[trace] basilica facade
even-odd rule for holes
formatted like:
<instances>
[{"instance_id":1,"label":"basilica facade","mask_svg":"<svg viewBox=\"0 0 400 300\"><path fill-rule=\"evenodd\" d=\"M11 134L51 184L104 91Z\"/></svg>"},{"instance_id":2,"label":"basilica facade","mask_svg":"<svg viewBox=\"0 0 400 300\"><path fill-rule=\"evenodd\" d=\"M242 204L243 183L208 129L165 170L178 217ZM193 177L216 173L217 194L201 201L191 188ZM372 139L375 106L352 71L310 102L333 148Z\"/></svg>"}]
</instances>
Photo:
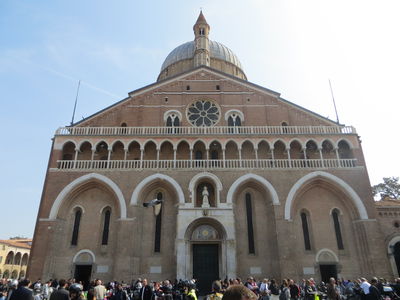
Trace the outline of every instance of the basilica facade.
<instances>
[{"instance_id":1,"label":"basilica facade","mask_svg":"<svg viewBox=\"0 0 400 300\"><path fill-rule=\"evenodd\" d=\"M59 128L54 137L36 226L28 273L31 278L66 278L116 280L130 281L138 276L156 280L199 278L199 285L208 285L212 279L242 277L295 278L315 277L318 281L332 276L350 278L375 275L393 277L397 271L391 268L387 253L388 244L380 228L359 136L354 127L339 124L284 99L278 93L248 81L240 61L230 49L218 42L209 39L210 27L201 13L193 28L194 40L177 47L165 59L156 82L129 93L128 97L71 126ZM161 204L146 207L142 204L155 199Z\"/></svg>"}]
</instances>

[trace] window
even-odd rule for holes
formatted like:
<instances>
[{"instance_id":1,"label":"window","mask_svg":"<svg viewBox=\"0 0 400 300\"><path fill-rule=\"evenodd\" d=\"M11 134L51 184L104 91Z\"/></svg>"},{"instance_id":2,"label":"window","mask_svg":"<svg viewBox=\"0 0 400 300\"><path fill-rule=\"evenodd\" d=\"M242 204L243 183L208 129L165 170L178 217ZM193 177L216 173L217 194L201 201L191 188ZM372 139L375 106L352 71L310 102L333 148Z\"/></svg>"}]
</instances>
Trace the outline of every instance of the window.
<instances>
[{"instance_id":1,"label":"window","mask_svg":"<svg viewBox=\"0 0 400 300\"><path fill-rule=\"evenodd\" d=\"M247 222L248 236L248 242L249 254L255 254L254 235L253 225L252 208L251 194L250 193L246 193L245 197L246 205Z\"/></svg>"},{"instance_id":2,"label":"window","mask_svg":"<svg viewBox=\"0 0 400 300\"><path fill-rule=\"evenodd\" d=\"M336 209L334 209L332 213L332 217L333 219L335 232L338 248L339 250L343 250L344 248L341 231L339 220L339 211Z\"/></svg>"},{"instance_id":3,"label":"window","mask_svg":"<svg viewBox=\"0 0 400 300\"><path fill-rule=\"evenodd\" d=\"M102 245L107 245L108 243L109 231L110 221L111 213L110 209L107 209L104 214L103 230L102 239Z\"/></svg>"},{"instance_id":4,"label":"window","mask_svg":"<svg viewBox=\"0 0 400 300\"><path fill-rule=\"evenodd\" d=\"M219 109L216 104L210 101L206 100L201 100L193 103L188 107L187 113L187 117L190 123L195 126L200 127L207 127L215 125L219 121L220 113Z\"/></svg>"},{"instance_id":5,"label":"window","mask_svg":"<svg viewBox=\"0 0 400 300\"><path fill-rule=\"evenodd\" d=\"M199 31L200 36L201 35L205 35L204 30L204 28L200 28Z\"/></svg>"},{"instance_id":6,"label":"window","mask_svg":"<svg viewBox=\"0 0 400 300\"><path fill-rule=\"evenodd\" d=\"M186 88L186 90L190 90L190 85L187 85Z\"/></svg>"},{"instance_id":7,"label":"window","mask_svg":"<svg viewBox=\"0 0 400 300\"><path fill-rule=\"evenodd\" d=\"M216 90L220 90L220 85L216 85Z\"/></svg>"},{"instance_id":8,"label":"window","mask_svg":"<svg viewBox=\"0 0 400 300\"><path fill-rule=\"evenodd\" d=\"M162 204L158 204L160 205L160 208L157 215L156 216L155 233L155 235L154 252L160 252L161 240L161 230L162 208ZM157 198L158 200L162 200L163 198L163 196L161 192L157 193Z\"/></svg>"},{"instance_id":9,"label":"window","mask_svg":"<svg viewBox=\"0 0 400 300\"><path fill-rule=\"evenodd\" d=\"M303 233L304 240L305 250L311 250L311 245L309 231L308 221L307 214L304 212L301 213L301 218Z\"/></svg>"},{"instance_id":10,"label":"window","mask_svg":"<svg viewBox=\"0 0 400 300\"><path fill-rule=\"evenodd\" d=\"M80 224L82 212L81 209L77 209L75 213L75 216L73 229L71 243L72 246L76 246L78 241L78 237Z\"/></svg>"},{"instance_id":11,"label":"window","mask_svg":"<svg viewBox=\"0 0 400 300\"><path fill-rule=\"evenodd\" d=\"M218 151L217 150L213 150L211 153L211 159L214 160L218 160Z\"/></svg>"},{"instance_id":12,"label":"window","mask_svg":"<svg viewBox=\"0 0 400 300\"><path fill-rule=\"evenodd\" d=\"M242 113L238 111L234 111L236 112L230 112L228 118L227 118L228 126L232 128L229 128L229 133L237 133L239 132L239 128L237 127L240 127L242 122ZM227 116L225 116L226 119Z\"/></svg>"}]
</instances>

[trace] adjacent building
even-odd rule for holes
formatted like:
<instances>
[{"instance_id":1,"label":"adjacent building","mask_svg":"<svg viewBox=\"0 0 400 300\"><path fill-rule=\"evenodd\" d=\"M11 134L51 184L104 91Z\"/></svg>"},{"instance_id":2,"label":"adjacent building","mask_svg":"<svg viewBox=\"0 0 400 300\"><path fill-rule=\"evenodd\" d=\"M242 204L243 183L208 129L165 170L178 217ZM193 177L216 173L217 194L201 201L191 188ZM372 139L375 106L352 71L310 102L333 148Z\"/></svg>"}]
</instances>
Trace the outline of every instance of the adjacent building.
<instances>
[{"instance_id":1,"label":"adjacent building","mask_svg":"<svg viewBox=\"0 0 400 300\"><path fill-rule=\"evenodd\" d=\"M0 240L0 278L15 279L24 278L26 275L27 268L30 252L32 241L32 239L11 239L7 240Z\"/></svg>"}]
</instances>

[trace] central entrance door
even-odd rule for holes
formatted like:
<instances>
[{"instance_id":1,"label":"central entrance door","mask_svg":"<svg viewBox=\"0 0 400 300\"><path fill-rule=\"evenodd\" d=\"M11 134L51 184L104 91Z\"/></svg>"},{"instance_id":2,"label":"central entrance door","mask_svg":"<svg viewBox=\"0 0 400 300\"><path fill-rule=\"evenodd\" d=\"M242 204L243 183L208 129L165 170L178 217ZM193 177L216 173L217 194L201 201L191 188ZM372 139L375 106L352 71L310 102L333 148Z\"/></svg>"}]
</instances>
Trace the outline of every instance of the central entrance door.
<instances>
[{"instance_id":1,"label":"central entrance door","mask_svg":"<svg viewBox=\"0 0 400 300\"><path fill-rule=\"evenodd\" d=\"M82 281L84 289L87 290L88 287L90 282L92 269L92 265L76 265L75 268L75 274L74 276L77 282L78 282Z\"/></svg>"},{"instance_id":2,"label":"central entrance door","mask_svg":"<svg viewBox=\"0 0 400 300\"><path fill-rule=\"evenodd\" d=\"M337 279L337 266L334 264L320 264L320 266L321 280L326 283L328 283L330 278L332 277L336 279Z\"/></svg>"},{"instance_id":3,"label":"central entrance door","mask_svg":"<svg viewBox=\"0 0 400 300\"><path fill-rule=\"evenodd\" d=\"M219 244L193 244L193 278L198 279L197 286L200 295L205 295L211 292L211 286L213 281L219 278Z\"/></svg>"}]
</instances>

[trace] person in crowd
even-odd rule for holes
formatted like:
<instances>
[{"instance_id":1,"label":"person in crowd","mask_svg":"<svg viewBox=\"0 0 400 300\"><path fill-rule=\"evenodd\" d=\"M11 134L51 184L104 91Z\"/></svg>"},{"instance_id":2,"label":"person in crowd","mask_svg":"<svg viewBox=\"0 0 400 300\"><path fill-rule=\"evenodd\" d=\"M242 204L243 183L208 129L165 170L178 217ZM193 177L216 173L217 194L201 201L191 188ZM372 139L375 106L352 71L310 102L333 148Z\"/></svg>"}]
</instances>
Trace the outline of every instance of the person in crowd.
<instances>
[{"instance_id":1,"label":"person in crowd","mask_svg":"<svg viewBox=\"0 0 400 300\"><path fill-rule=\"evenodd\" d=\"M220 281L218 280L214 281L213 280L212 287L212 293L208 295L207 294L206 300L221 300L223 296L223 295L221 292L222 286Z\"/></svg>"},{"instance_id":2,"label":"person in crowd","mask_svg":"<svg viewBox=\"0 0 400 300\"><path fill-rule=\"evenodd\" d=\"M264 278L260 286L259 291L261 300L269 300L269 290L268 279L266 278Z\"/></svg>"},{"instance_id":3,"label":"person in crowd","mask_svg":"<svg viewBox=\"0 0 400 300\"><path fill-rule=\"evenodd\" d=\"M198 299L196 293L196 287L195 282L194 280L190 280L186 286L185 289L185 299L188 300L196 300Z\"/></svg>"},{"instance_id":4,"label":"person in crowd","mask_svg":"<svg viewBox=\"0 0 400 300\"><path fill-rule=\"evenodd\" d=\"M290 300L290 291L288 282L285 278L282 282L282 285L279 297L279 300Z\"/></svg>"},{"instance_id":5,"label":"person in crowd","mask_svg":"<svg viewBox=\"0 0 400 300\"><path fill-rule=\"evenodd\" d=\"M361 287L361 300L367 300L367 296L369 293L370 283L364 278L359 279L361 280L360 289Z\"/></svg>"},{"instance_id":6,"label":"person in crowd","mask_svg":"<svg viewBox=\"0 0 400 300\"><path fill-rule=\"evenodd\" d=\"M257 295L243 285L231 285L226 291L223 296L222 300L256 300L258 299Z\"/></svg>"},{"instance_id":7,"label":"person in crowd","mask_svg":"<svg viewBox=\"0 0 400 300\"><path fill-rule=\"evenodd\" d=\"M340 300L340 295L337 287L335 278L331 277L327 286L327 290L326 295L327 293L327 299L330 300Z\"/></svg>"},{"instance_id":8,"label":"person in crowd","mask_svg":"<svg viewBox=\"0 0 400 300\"><path fill-rule=\"evenodd\" d=\"M259 292L259 288L256 282L253 277L248 277L246 282L245 285L246 287L252 291L253 291L257 296Z\"/></svg>"},{"instance_id":9,"label":"person in crowd","mask_svg":"<svg viewBox=\"0 0 400 300\"><path fill-rule=\"evenodd\" d=\"M6 299L9 300L12 294L18 287L18 281L15 279L11 281L8 289Z\"/></svg>"},{"instance_id":10,"label":"person in crowd","mask_svg":"<svg viewBox=\"0 0 400 300\"><path fill-rule=\"evenodd\" d=\"M112 295L111 300L128 300L129 298L126 291L123 288L123 287L122 283L116 283L115 288L115 290L113 296Z\"/></svg>"},{"instance_id":11,"label":"person in crowd","mask_svg":"<svg viewBox=\"0 0 400 300\"><path fill-rule=\"evenodd\" d=\"M304 300L314 300L314 299L316 292L316 288L313 284L311 280L312 279L309 279L305 281L304 294Z\"/></svg>"},{"instance_id":12,"label":"person in crowd","mask_svg":"<svg viewBox=\"0 0 400 300\"><path fill-rule=\"evenodd\" d=\"M57 282L59 283L59 288L51 293L49 300L70 300L69 292L68 292L67 288L68 284L66 280L65 279L61 279Z\"/></svg>"},{"instance_id":13,"label":"person in crowd","mask_svg":"<svg viewBox=\"0 0 400 300\"><path fill-rule=\"evenodd\" d=\"M270 300L279 300L279 288L275 280L276 279L271 279L269 286Z\"/></svg>"},{"instance_id":14,"label":"person in crowd","mask_svg":"<svg viewBox=\"0 0 400 300\"><path fill-rule=\"evenodd\" d=\"M300 296L300 287L293 281L295 280L290 279L289 281L290 299L291 300L298 300Z\"/></svg>"},{"instance_id":15,"label":"person in crowd","mask_svg":"<svg viewBox=\"0 0 400 300\"><path fill-rule=\"evenodd\" d=\"M139 300L152 300L153 293L152 289L148 283L147 279L143 279L142 284L142 286L140 290L139 296Z\"/></svg>"},{"instance_id":16,"label":"person in crowd","mask_svg":"<svg viewBox=\"0 0 400 300\"><path fill-rule=\"evenodd\" d=\"M15 291L13 291L9 299L10 300L33 300L33 292L28 287L30 284L30 280L26 279L24 279L19 282L18 287Z\"/></svg>"},{"instance_id":17,"label":"person in crowd","mask_svg":"<svg viewBox=\"0 0 400 300\"><path fill-rule=\"evenodd\" d=\"M83 292L83 287L81 284L77 283L73 283L69 288L70 298L72 300L85 300L85 299L82 292Z\"/></svg>"},{"instance_id":18,"label":"person in crowd","mask_svg":"<svg viewBox=\"0 0 400 300\"><path fill-rule=\"evenodd\" d=\"M96 299L97 300L104 300L106 293L106 289L104 285L103 285L101 280L100 279L96 279L98 280L95 280L94 295Z\"/></svg>"},{"instance_id":19,"label":"person in crowd","mask_svg":"<svg viewBox=\"0 0 400 300\"><path fill-rule=\"evenodd\" d=\"M369 287L369 292L367 295L366 299L369 300L381 300L381 294L377 286L378 284L378 279L375 277L374 276L371 280L371 283Z\"/></svg>"}]
</instances>

